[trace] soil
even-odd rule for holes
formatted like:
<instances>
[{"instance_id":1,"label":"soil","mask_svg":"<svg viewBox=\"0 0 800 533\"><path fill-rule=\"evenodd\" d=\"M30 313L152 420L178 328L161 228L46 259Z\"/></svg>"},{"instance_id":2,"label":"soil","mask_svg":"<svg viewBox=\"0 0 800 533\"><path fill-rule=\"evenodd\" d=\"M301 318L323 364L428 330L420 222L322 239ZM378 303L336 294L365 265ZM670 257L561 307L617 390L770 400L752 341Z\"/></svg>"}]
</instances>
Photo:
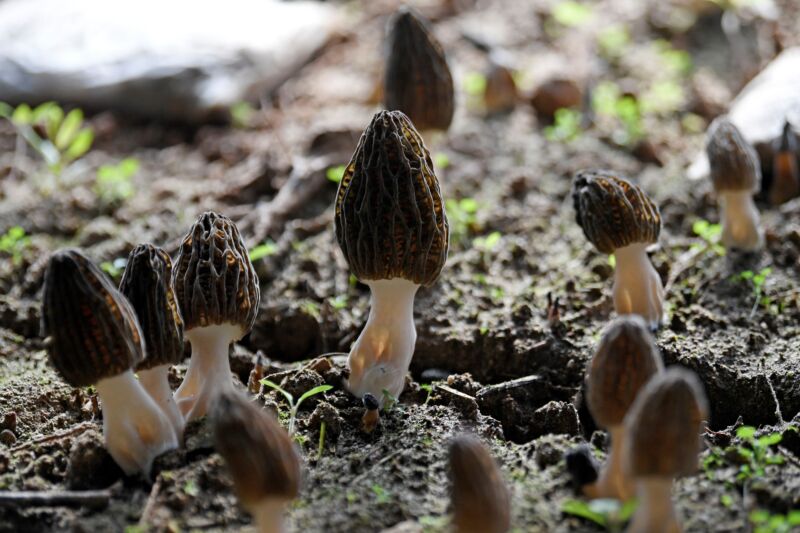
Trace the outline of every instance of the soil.
<instances>
[{"instance_id":1,"label":"soil","mask_svg":"<svg viewBox=\"0 0 800 533\"><path fill-rule=\"evenodd\" d=\"M303 491L288 513L289 531L376 532L404 522L405 531L446 531L448 510L447 443L456 433L475 432L490 446L511 488L515 531L596 531L600 526L562 511L563 502L577 497L562 455L582 442L589 442L599 459L608 451L605 433L597 429L580 394L586 363L613 309L610 299L612 265L589 245L575 221L569 194L573 172L584 167L613 168L637 181L660 205L665 225L651 259L668 286L669 323L655 334L666 365L685 365L701 376L711 410L701 461L710 466L676 482L675 501L687 531L748 531L753 510L782 514L800 508L800 198L776 208L760 203L768 247L760 254L717 253L691 230L696 220L719 220L710 183L688 181L684 171L703 146L704 126L775 52L761 41L800 45L800 4L781 0L778 23L744 23L745 56L733 58L713 11L685 32L669 27L662 2L592 1L593 23L567 29L551 21L551 2L543 0L491 0L420 3L448 54L459 90L457 115L449 132L429 139L445 197L477 201L475 216L449 211L454 236L446 268L436 285L418 292L415 314L418 336L411 381L372 435L360 431L361 405L341 388L344 356L367 318L369 289L352 281L334 238L331 209L337 184L325 178L326 168L346 163L374 110L385 22L396 2L362 0L342 5L347 23L338 37L265 103L248 127L151 124L109 112L89 117L97 135L92 151L70 168L50 194L41 193L46 173L34 153L19 152L12 126L0 122L0 234L19 224L31 238L18 259L0 253L0 430L0 490L9 491L110 489L97 505L57 506L5 505L0 491L0 531L247 531L251 520L237 503L221 458L214 451L205 419L188 426L185 448L159 457L151 479L125 478L102 447L102 416L91 390L72 390L51 368L39 330L41 278L49 253L63 246L78 246L99 263L124 259L136 243L149 240L173 253L197 214L214 209L237 220L250 248L270 239L277 247L256 264L262 287L261 309L254 329L231 353L232 370L246 383L258 351L267 359L266 377L300 392L325 381L335 389L306 401L298 413L298 439L306 470ZM487 67L487 56L461 37L467 31L503 49L521 74L518 80L525 94L553 75L567 75L584 85L611 79L640 98L653 74L652 40L665 39L691 55L694 70L678 79L686 99L672 110L645 115L646 150L614 142L619 129L596 120L568 143L545 138L547 122L524 100L509 114L488 117L463 82ZM720 448L743 445L735 431L741 425L756 426L759 435L781 433L784 440L771 450L784 459L748 480L738 479L741 457ZM122 203L103 204L92 189L97 167L134 156L142 166L133 179L134 195ZM624 22L632 37L622 56L610 62L596 53L594 29ZM299 178L300 202L270 203L291 177ZM763 286L764 305L740 273L771 268ZM286 417L287 407L274 391L262 390L257 399ZM560 321L548 321L548 294L560 299ZM333 366L307 364L324 353ZM499 232L494 246L474 239ZM180 364L173 377L176 387L186 367ZM327 431L320 453L320 422Z\"/></svg>"}]
</instances>

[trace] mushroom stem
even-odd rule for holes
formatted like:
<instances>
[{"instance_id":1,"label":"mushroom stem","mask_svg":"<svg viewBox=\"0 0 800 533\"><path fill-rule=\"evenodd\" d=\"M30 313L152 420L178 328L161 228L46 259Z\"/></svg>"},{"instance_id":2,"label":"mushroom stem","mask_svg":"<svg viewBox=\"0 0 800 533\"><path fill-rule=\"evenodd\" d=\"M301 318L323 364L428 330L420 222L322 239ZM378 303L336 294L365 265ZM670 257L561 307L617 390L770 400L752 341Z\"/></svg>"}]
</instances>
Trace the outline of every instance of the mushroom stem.
<instances>
[{"instance_id":1,"label":"mushroom stem","mask_svg":"<svg viewBox=\"0 0 800 533\"><path fill-rule=\"evenodd\" d=\"M241 327L228 323L191 329L185 333L185 338L191 343L192 353L188 369L183 382L175 393L175 401L187 422L204 416L207 412L217 395L224 391L233 391L228 355L229 345L241 335Z\"/></svg>"},{"instance_id":2,"label":"mushroom stem","mask_svg":"<svg viewBox=\"0 0 800 533\"><path fill-rule=\"evenodd\" d=\"M788 201L796 196L800 193L800 171L797 160L794 153L790 151L781 151L775 155L773 162L773 182L770 188L769 197L770 203L774 205L779 205Z\"/></svg>"},{"instance_id":3,"label":"mushroom stem","mask_svg":"<svg viewBox=\"0 0 800 533\"><path fill-rule=\"evenodd\" d=\"M173 425L176 434L180 441L182 436L185 423L183 416L178 407L173 397L173 392L170 387L168 377L170 364L164 364L148 369L138 371L139 382L164 413Z\"/></svg>"},{"instance_id":4,"label":"mushroom stem","mask_svg":"<svg viewBox=\"0 0 800 533\"><path fill-rule=\"evenodd\" d=\"M725 246L731 248L736 248L746 251L755 251L763 246L763 236L760 226L759 214L750 191L721 191L719 199L723 223L722 241Z\"/></svg>"},{"instance_id":5,"label":"mushroom stem","mask_svg":"<svg viewBox=\"0 0 800 533\"><path fill-rule=\"evenodd\" d=\"M107 449L112 457L128 476L140 471L147 475L156 456L178 446L178 438L172 425L167 417L135 378L131 369L115 376L99 380L96 385L101 402L103 414L103 430Z\"/></svg>"},{"instance_id":6,"label":"mushroom stem","mask_svg":"<svg viewBox=\"0 0 800 533\"><path fill-rule=\"evenodd\" d=\"M371 308L367 323L352 348L348 358L348 366L350 373L348 388L355 396L360 397L367 393L374 395L383 406L385 390L397 399L402 391L414 351L416 336L413 314L414 298L419 285L405 279L397 278L389 280L372 280L367 282L371 290Z\"/></svg>"},{"instance_id":7,"label":"mushroom stem","mask_svg":"<svg viewBox=\"0 0 800 533\"><path fill-rule=\"evenodd\" d=\"M681 533L681 528L671 498L671 494L673 479L666 477L646 477L636 480L638 505L626 533Z\"/></svg>"},{"instance_id":8,"label":"mushroom stem","mask_svg":"<svg viewBox=\"0 0 800 533\"><path fill-rule=\"evenodd\" d=\"M633 497L635 490L632 482L623 470L623 453L626 435L624 426L620 424L608 428L611 439L610 453L599 477L596 482L586 486L583 490L587 497L594 499L601 498L613 498L625 501Z\"/></svg>"},{"instance_id":9,"label":"mushroom stem","mask_svg":"<svg viewBox=\"0 0 800 533\"><path fill-rule=\"evenodd\" d=\"M271 498L267 497L254 504L249 505L249 510L256 523L259 533L285 533L284 513L285 501L279 498Z\"/></svg>"},{"instance_id":10,"label":"mushroom stem","mask_svg":"<svg viewBox=\"0 0 800 533\"><path fill-rule=\"evenodd\" d=\"M651 329L657 329L661 324L664 318L663 311L664 290L660 277L652 265L646 253L647 243L634 243L615 250L616 264L613 291L613 297L615 308L618 314L636 314L643 317Z\"/></svg>"}]
</instances>

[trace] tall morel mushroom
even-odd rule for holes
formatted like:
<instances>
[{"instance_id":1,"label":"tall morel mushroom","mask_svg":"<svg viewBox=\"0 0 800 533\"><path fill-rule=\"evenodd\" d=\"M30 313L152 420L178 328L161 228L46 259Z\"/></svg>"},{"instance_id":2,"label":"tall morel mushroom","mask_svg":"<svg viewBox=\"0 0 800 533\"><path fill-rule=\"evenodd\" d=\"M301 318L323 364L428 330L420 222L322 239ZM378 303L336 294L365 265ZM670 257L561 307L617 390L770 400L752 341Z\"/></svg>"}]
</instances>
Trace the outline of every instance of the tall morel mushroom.
<instances>
[{"instance_id":1,"label":"tall morel mushroom","mask_svg":"<svg viewBox=\"0 0 800 533\"><path fill-rule=\"evenodd\" d=\"M212 411L213 429L216 449L222 455L233 478L236 492L241 503L253 516L260 533L282 533L284 529L284 510L286 505L298 496L301 476L300 461L289 436L274 418L248 401L245 397L234 391L227 391L219 395Z\"/></svg>"},{"instance_id":2,"label":"tall morel mushroom","mask_svg":"<svg viewBox=\"0 0 800 533\"><path fill-rule=\"evenodd\" d=\"M96 266L77 250L67 249L56 252L51 258L46 271L43 292L42 325L51 362L66 382L75 387L95 385L100 398L103 416L103 431L107 449L119 466L129 475L138 472L148 474L154 457L178 446L178 437L168 418L135 378L132 369L144 360L143 338L134 312L127 300L114 288L110 281Z\"/></svg>"},{"instance_id":3,"label":"tall morel mushroom","mask_svg":"<svg viewBox=\"0 0 800 533\"><path fill-rule=\"evenodd\" d=\"M772 180L769 190L769 202L774 205L780 205L800 194L800 165L798 165L798 156L800 150L796 136L790 123L786 120L781 136L773 143Z\"/></svg>"},{"instance_id":4,"label":"tall morel mushroom","mask_svg":"<svg viewBox=\"0 0 800 533\"><path fill-rule=\"evenodd\" d=\"M399 110L405 113L421 131L432 130L446 131L450 125L455 110L453 80L442 47L430 31L420 15L408 7L402 6L389 22L389 29L384 87L384 104L388 110Z\"/></svg>"},{"instance_id":5,"label":"tall morel mushroom","mask_svg":"<svg viewBox=\"0 0 800 533\"><path fill-rule=\"evenodd\" d=\"M572 193L577 222L590 242L602 253L615 255L616 262L613 291L613 298L616 311L620 314L637 314L643 317L651 328L656 329L664 319L663 305L664 291L660 277L653 267L646 252L648 246L657 242L661 228L661 218L658 207L639 187L609 171L603 170L582 170L575 174Z\"/></svg>"},{"instance_id":6,"label":"tall morel mushroom","mask_svg":"<svg viewBox=\"0 0 800 533\"><path fill-rule=\"evenodd\" d=\"M260 291L258 279L236 225L227 217L211 212L205 212L196 222L184 238L173 272L174 288L185 326L185 338L191 343L192 353L186 376L175 394L176 401L187 421L204 416L217 394L233 387L228 355L230 345L248 333L254 324L260 300Z\"/></svg>"},{"instance_id":7,"label":"tall morel mushroom","mask_svg":"<svg viewBox=\"0 0 800 533\"><path fill-rule=\"evenodd\" d=\"M759 215L753 196L760 188L761 174L759 159L754 149L743 137L738 129L725 115L715 118L708 130L706 150L710 166L710 174L713 185L719 199L723 229L722 242L727 247L740 249L744 251L755 251L763 246L763 237Z\"/></svg>"},{"instance_id":8,"label":"tall morel mushroom","mask_svg":"<svg viewBox=\"0 0 800 533\"><path fill-rule=\"evenodd\" d=\"M688 475L696 471L701 444L702 422L707 419L708 413L707 401L701 384L693 373L680 368L670 368L653 378L641 392L625 419L626 430L629 436L627 443L627 470L635 479L638 504L627 533L678 532L682 531L670 497L674 478L683 475Z\"/></svg>"},{"instance_id":9,"label":"tall morel mushroom","mask_svg":"<svg viewBox=\"0 0 800 533\"><path fill-rule=\"evenodd\" d=\"M169 366L182 362L184 353L183 324L176 301L172 283L172 263L168 254L162 249L149 244L140 244L131 251L121 280L119 289L131 304L137 316L143 336L146 356L137 367L139 380L142 385L170 419L178 436L182 436L184 424L183 417L175 403L168 379Z\"/></svg>"},{"instance_id":10,"label":"tall morel mushroom","mask_svg":"<svg viewBox=\"0 0 800 533\"><path fill-rule=\"evenodd\" d=\"M447 258L449 230L443 203L429 153L411 121L400 111L381 111L375 115L363 134L339 185L335 207L335 231L337 240L353 274L371 288L371 309L365 328L353 345L348 358L350 392L360 398L369 393L383 401L385 391L398 398L413 355L416 337L413 315L414 297L420 285L431 285L437 278Z\"/></svg>"},{"instance_id":11,"label":"tall morel mushroom","mask_svg":"<svg viewBox=\"0 0 800 533\"><path fill-rule=\"evenodd\" d=\"M586 400L591 414L598 426L607 429L611 437L611 452L603 471L596 482L583 488L584 492L592 498L614 498L625 501L634 495L633 481L623 472L623 454L626 433L623 421L628 410L645 384L662 369L662 363L656 347L645 323L639 316L630 315L618 318L607 327L588 366L586 382Z\"/></svg>"},{"instance_id":12,"label":"tall morel mushroom","mask_svg":"<svg viewBox=\"0 0 800 533\"><path fill-rule=\"evenodd\" d=\"M462 435L455 438L450 446L449 455L451 478L451 494L453 513L453 522L456 533L504 533L510 529L510 494L504 482L499 468L483 444L474 436Z\"/></svg>"}]
</instances>

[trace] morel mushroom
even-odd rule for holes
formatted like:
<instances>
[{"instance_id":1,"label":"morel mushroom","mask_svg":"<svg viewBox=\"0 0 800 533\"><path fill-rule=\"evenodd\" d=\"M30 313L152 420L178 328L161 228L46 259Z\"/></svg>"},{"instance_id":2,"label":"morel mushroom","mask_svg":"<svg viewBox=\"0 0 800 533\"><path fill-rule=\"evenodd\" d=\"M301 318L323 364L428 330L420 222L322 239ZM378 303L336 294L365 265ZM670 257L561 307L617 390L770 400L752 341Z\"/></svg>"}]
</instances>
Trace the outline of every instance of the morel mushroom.
<instances>
[{"instance_id":1,"label":"morel mushroom","mask_svg":"<svg viewBox=\"0 0 800 533\"><path fill-rule=\"evenodd\" d=\"M66 249L57 252L51 257L45 275L43 294L42 325L51 362L66 382L75 387L83 387L94 384L99 395L102 407L105 443L109 453L126 474L141 472L148 475L154 457L178 446L178 438L168 418L135 378L132 369L144 359L143 337L134 312L127 300L114 288L110 281L96 266L77 250Z\"/></svg>"},{"instance_id":2,"label":"morel mushroom","mask_svg":"<svg viewBox=\"0 0 800 533\"><path fill-rule=\"evenodd\" d=\"M625 419L625 424L628 435L626 458L628 471L635 479L638 504L627 533L677 532L681 530L671 499L672 480L678 476L692 474L698 467L698 457L701 447L701 425L708 415L707 401L700 382L692 372L678 368L671 368L654 377L641 392Z\"/></svg>"},{"instance_id":3,"label":"morel mushroom","mask_svg":"<svg viewBox=\"0 0 800 533\"><path fill-rule=\"evenodd\" d=\"M339 185L335 208L335 231L337 240L353 274L371 288L371 310L365 327L353 345L348 358L350 392L361 399L368 392L383 402L387 393L399 398L413 354L416 338L413 314L414 297L420 285L431 285L442 271L447 255L449 229L442 199L430 156L420 136L409 119L400 111L381 111L375 115L363 134Z\"/></svg>"},{"instance_id":4,"label":"morel mushroom","mask_svg":"<svg viewBox=\"0 0 800 533\"><path fill-rule=\"evenodd\" d=\"M754 148L745 140L736 126L725 116L720 116L712 122L708 130L706 150L710 166L710 174L713 185L719 199L723 227L722 242L727 247L740 249L744 251L755 251L763 246L763 233L760 227L759 214L753 198L754 193L759 190L761 177L760 164Z\"/></svg>"},{"instance_id":5,"label":"morel mushroom","mask_svg":"<svg viewBox=\"0 0 800 533\"><path fill-rule=\"evenodd\" d=\"M253 517L260 533L280 533L284 531L284 511L287 504L298 496L301 476L300 461L288 434L273 417L257 407L236 391L226 391L219 395L212 412L213 428L216 449L222 456L233 478L235 490L240 502Z\"/></svg>"},{"instance_id":6,"label":"morel mushroom","mask_svg":"<svg viewBox=\"0 0 800 533\"><path fill-rule=\"evenodd\" d=\"M452 484L451 493L454 526L457 533L504 533L510 529L510 494L504 482L499 468L483 444L475 437L464 435L455 438L450 446L449 457Z\"/></svg>"},{"instance_id":7,"label":"morel mushroom","mask_svg":"<svg viewBox=\"0 0 800 533\"><path fill-rule=\"evenodd\" d=\"M513 109L516 105L519 99L519 95L516 84L511 70L500 62L490 57L490 63L488 71L486 75L486 85L483 96L483 101L486 111L491 114L505 113Z\"/></svg>"},{"instance_id":8,"label":"morel mushroom","mask_svg":"<svg viewBox=\"0 0 800 533\"><path fill-rule=\"evenodd\" d=\"M248 333L254 324L260 300L260 291L258 279L236 225L227 217L211 212L202 214L184 239L173 272L174 288L185 326L185 338L191 343L192 353L186 376L175 394L176 401L187 421L204 416L217 394L233 388L228 355L230 345Z\"/></svg>"},{"instance_id":9,"label":"morel mushroom","mask_svg":"<svg viewBox=\"0 0 800 533\"><path fill-rule=\"evenodd\" d=\"M634 495L633 481L624 473L622 461L626 432L623 423L624 417L640 391L648 381L662 369L662 363L656 347L645 323L639 316L631 315L617 318L606 329L588 366L586 382L586 400L591 414L598 426L608 430L611 438L611 451L607 462L600 476L596 482L583 488L585 494L593 498L614 498L625 501Z\"/></svg>"},{"instance_id":10,"label":"morel mushroom","mask_svg":"<svg viewBox=\"0 0 800 533\"><path fill-rule=\"evenodd\" d=\"M146 357L137 367L140 383L170 419L178 436L183 435L184 419L173 398L173 393L169 385L168 376L170 366L179 363L184 359L183 324L178 308L172 284L172 263L168 254L162 249L149 244L140 244L131 251L120 284L119 291L128 299L137 315L144 341Z\"/></svg>"},{"instance_id":11,"label":"morel mushroom","mask_svg":"<svg viewBox=\"0 0 800 533\"><path fill-rule=\"evenodd\" d=\"M769 202L774 205L780 205L800 194L800 170L797 157L800 152L796 136L788 120L784 126L782 134L773 145L774 154L772 164L772 181L769 191Z\"/></svg>"},{"instance_id":12,"label":"morel mushroom","mask_svg":"<svg viewBox=\"0 0 800 533\"><path fill-rule=\"evenodd\" d=\"M362 417L362 430L366 433L372 433L380 422L380 404L376 397L369 393L367 393L363 396L362 401L365 411Z\"/></svg>"},{"instance_id":13,"label":"morel mushroom","mask_svg":"<svg viewBox=\"0 0 800 533\"><path fill-rule=\"evenodd\" d=\"M601 170L582 170L577 173L574 180L572 193L577 222L590 242L602 253L615 255L616 262L613 291L613 298L616 311L620 314L637 314L643 317L651 328L656 329L664 319L663 307L664 291L660 277L653 267L646 253L647 246L657 242L661 227L661 217L657 206L639 187L609 171Z\"/></svg>"},{"instance_id":14,"label":"morel mushroom","mask_svg":"<svg viewBox=\"0 0 800 533\"><path fill-rule=\"evenodd\" d=\"M408 7L402 6L389 23L389 29L384 87L384 104L388 110L399 110L405 113L421 131L436 130L446 131L450 125L454 112L454 90L452 77L441 45L431 33L420 15Z\"/></svg>"}]
</instances>

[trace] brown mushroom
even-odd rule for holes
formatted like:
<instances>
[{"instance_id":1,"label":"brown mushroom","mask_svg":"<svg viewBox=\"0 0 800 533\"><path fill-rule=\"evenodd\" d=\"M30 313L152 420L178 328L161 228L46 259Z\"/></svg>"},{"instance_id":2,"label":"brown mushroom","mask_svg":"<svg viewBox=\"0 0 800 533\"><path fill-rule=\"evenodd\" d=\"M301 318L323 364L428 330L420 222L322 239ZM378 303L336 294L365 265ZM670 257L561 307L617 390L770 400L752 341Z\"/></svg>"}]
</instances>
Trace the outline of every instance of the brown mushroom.
<instances>
[{"instance_id":1,"label":"brown mushroom","mask_svg":"<svg viewBox=\"0 0 800 533\"><path fill-rule=\"evenodd\" d=\"M575 174L572 193L577 222L590 242L602 253L615 255L616 261L613 296L616 311L620 314L637 314L643 317L651 328L657 328L664 319L663 303L664 293L662 281L647 257L646 248L658 241L661 227L661 218L658 207L639 187L612 172L604 170L582 170Z\"/></svg>"},{"instance_id":2,"label":"brown mushroom","mask_svg":"<svg viewBox=\"0 0 800 533\"><path fill-rule=\"evenodd\" d=\"M564 108L579 108L583 100L583 93L580 87L575 81L568 79L555 78L545 82L536 88L531 99L531 104L539 115L547 119L552 120L557 110Z\"/></svg>"},{"instance_id":3,"label":"brown mushroom","mask_svg":"<svg viewBox=\"0 0 800 533\"><path fill-rule=\"evenodd\" d=\"M519 99L519 93L512 72L508 67L497 61L490 58L490 62L488 71L486 75L486 85L483 96L484 107L489 114L495 114L504 113L512 110L516 105Z\"/></svg>"},{"instance_id":4,"label":"brown mushroom","mask_svg":"<svg viewBox=\"0 0 800 533\"><path fill-rule=\"evenodd\" d=\"M260 292L258 279L238 230L233 222L227 217L208 211L200 216L184 239L173 272L174 289L185 325L185 338L191 343L192 354L186 376L175 394L176 401L187 421L204 416L217 393L233 388L228 355L230 345L248 333L254 324L260 300Z\"/></svg>"},{"instance_id":5,"label":"brown mushroom","mask_svg":"<svg viewBox=\"0 0 800 533\"><path fill-rule=\"evenodd\" d=\"M449 229L443 203L429 153L411 121L400 111L381 111L375 115L364 133L339 185L335 207L335 231L337 240L353 274L371 288L371 309L365 328L352 347L348 360L350 375L348 386L351 392L361 399L368 392L384 401L385 392L397 398L401 392L414 350L416 338L413 316L414 297L420 285L430 285L436 280L446 261Z\"/></svg>"},{"instance_id":6,"label":"brown mushroom","mask_svg":"<svg viewBox=\"0 0 800 533\"><path fill-rule=\"evenodd\" d=\"M75 387L95 385L102 405L104 438L109 453L127 474L141 472L148 474L154 457L178 446L178 437L168 418L135 378L132 369L145 359L142 334L134 312L129 303L113 286L108 278L78 250L66 249L57 252L51 257L45 274L42 310L42 325L51 362L66 382Z\"/></svg>"},{"instance_id":7,"label":"brown mushroom","mask_svg":"<svg viewBox=\"0 0 800 533\"><path fill-rule=\"evenodd\" d=\"M373 394L367 393L362 397L362 402L365 409L362 419L362 430L366 433L372 433L380 422L380 403L376 397Z\"/></svg>"},{"instance_id":8,"label":"brown mushroom","mask_svg":"<svg viewBox=\"0 0 800 533\"><path fill-rule=\"evenodd\" d=\"M769 202L774 205L779 205L788 201L800 194L800 170L798 163L797 154L800 154L797 138L790 123L786 121L781 135L773 144L772 180L769 191Z\"/></svg>"}]
</instances>

